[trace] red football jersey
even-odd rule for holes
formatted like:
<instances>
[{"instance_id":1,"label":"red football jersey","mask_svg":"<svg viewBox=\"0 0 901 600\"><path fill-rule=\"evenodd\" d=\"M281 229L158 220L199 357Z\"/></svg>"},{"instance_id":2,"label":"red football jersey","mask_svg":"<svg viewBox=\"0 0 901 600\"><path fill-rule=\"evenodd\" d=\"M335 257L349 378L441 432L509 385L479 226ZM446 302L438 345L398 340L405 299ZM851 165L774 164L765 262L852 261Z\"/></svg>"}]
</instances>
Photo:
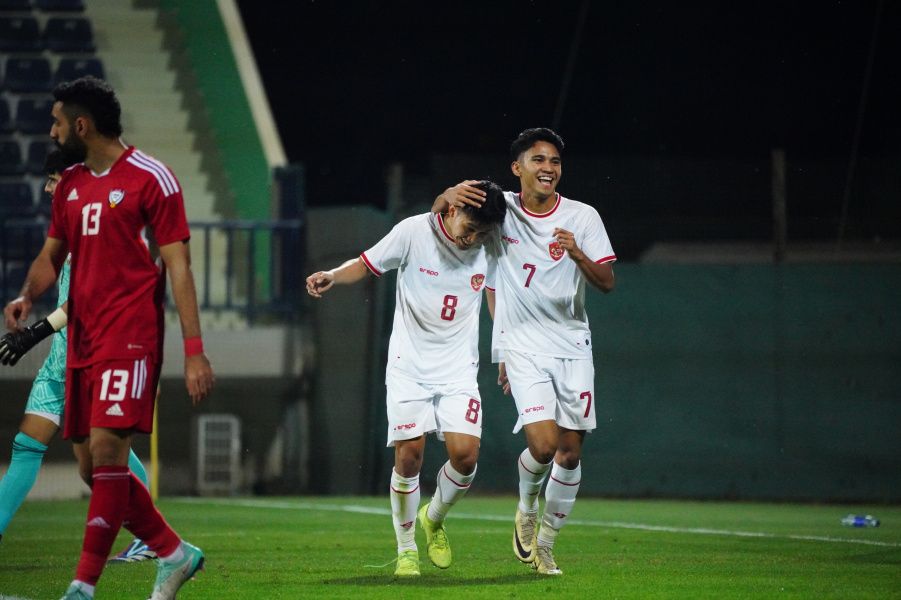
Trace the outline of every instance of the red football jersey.
<instances>
[{"instance_id":1,"label":"red football jersey","mask_svg":"<svg viewBox=\"0 0 901 600\"><path fill-rule=\"evenodd\" d=\"M160 246L190 238L181 189L174 175L164 164L130 146L106 172L96 175L81 163L64 172L53 197L51 222L48 235L66 243L72 255L68 319L68 367L84 367L101 360L154 356L161 361L164 328L163 311L165 276L162 261L151 256L150 241Z\"/></svg>"}]
</instances>

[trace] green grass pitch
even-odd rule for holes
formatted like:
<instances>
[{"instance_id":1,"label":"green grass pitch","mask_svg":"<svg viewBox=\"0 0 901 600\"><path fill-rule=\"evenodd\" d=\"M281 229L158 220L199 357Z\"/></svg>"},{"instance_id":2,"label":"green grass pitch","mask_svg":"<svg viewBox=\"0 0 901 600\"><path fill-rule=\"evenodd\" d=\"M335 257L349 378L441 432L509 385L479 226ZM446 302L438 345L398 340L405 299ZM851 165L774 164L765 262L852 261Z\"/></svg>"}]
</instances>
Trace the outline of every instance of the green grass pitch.
<instances>
[{"instance_id":1,"label":"green grass pitch","mask_svg":"<svg viewBox=\"0 0 901 600\"><path fill-rule=\"evenodd\" d=\"M454 508L447 523L455 564L443 572L427 562L422 531L417 532L423 571L420 579L397 581L393 577L394 543L387 498L309 498L163 499L159 505L176 530L207 552L207 570L183 588L179 599L412 598L716 598L837 598L901 598L901 506L861 507L813 505L579 499L570 522L560 534L555 551L563 577L539 577L513 557L510 539L515 498L471 495ZM86 501L34 502L26 502L0 543L0 598L58 599L74 574L86 511ZM97 600L142 599L148 597L156 567L145 563L108 567L98 587ZM838 521L847 512L871 512L883 520L883 526L872 529L843 528ZM123 532L114 550L130 541Z\"/></svg>"}]
</instances>

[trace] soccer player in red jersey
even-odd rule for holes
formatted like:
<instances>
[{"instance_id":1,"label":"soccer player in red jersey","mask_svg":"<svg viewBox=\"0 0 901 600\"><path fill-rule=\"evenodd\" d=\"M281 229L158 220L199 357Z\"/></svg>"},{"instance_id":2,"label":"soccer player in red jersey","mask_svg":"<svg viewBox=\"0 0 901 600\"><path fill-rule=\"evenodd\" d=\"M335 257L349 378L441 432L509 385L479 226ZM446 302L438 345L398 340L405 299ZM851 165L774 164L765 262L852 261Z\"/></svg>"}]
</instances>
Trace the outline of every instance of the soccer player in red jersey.
<instances>
[{"instance_id":1,"label":"soccer player in red jersey","mask_svg":"<svg viewBox=\"0 0 901 600\"><path fill-rule=\"evenodd\" d=\"M6 326L12 330L29 315L33 301L53 285L67 252L72 253L64 438L72 439L81 475L92 489L81 556L74 579L63 599L91 598L119 529L124 525L159 555L158 572L151 600L171 599L204 563L203 552L180 539L155 508L147 489L128 471L127 460L133 434L151 432L154 400L162 360L164 279L168 271L184 337L186 387L195 406L211 391L214 378L210 364L203 352L195 289L190 267L189 234L180 184L165 165L121 141L121 107L110 85L91 76L59 84L55 90L50 136L75 165L66 170L54 194L51 223L45 244L31 266L19 297L4 307Z\"/></svg>"}]
</instances>

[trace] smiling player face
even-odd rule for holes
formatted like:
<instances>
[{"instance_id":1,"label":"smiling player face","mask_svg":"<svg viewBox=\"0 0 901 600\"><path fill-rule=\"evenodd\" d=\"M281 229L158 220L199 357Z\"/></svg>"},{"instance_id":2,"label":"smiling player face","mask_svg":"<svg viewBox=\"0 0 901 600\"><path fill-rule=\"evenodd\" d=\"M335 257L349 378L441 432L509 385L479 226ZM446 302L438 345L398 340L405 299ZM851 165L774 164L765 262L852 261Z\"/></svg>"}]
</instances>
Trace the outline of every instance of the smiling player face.
<instances>
[{"instance_id":1,"label":"smiling player face","mask_svg":"<svg viewBox=\"0 0 901 600\"><path fill-rule=\"evenodd\" d=\"M543 141L539 141L523 153L518 160L512 163L511 168L513 172L520 180L521 189L524 195L541 199L547 198L554 194L562 174L562 161L559 153L554 145Z\"/></svg>"},{"instance_id":2,"label":"smiling player face","mask_svg":"<svg viewBox=\"0 0 901 600\"><path fill-rule=\"evenodd\" d=\"M462 250L466 250L480 245L491 228L487 226L472 220L466 212L455 207L451 207L445 219L445 225L449 234L454 240L455 245Z\"/></svg>"}]
</instances>

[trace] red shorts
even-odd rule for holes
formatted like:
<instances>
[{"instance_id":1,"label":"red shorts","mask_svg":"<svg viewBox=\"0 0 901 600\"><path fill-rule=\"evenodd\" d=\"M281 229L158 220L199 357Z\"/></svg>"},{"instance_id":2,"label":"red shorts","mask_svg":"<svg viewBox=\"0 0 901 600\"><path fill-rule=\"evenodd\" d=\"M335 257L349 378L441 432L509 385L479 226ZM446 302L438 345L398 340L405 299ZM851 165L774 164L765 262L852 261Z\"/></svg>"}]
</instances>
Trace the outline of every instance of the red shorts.
<instances>
[{"instance_id":1,"label":"red shorts","mask_svg":"<svg viewBox=\"0 0 901 600\"><path fill-rule=\"evenodd\" d=\"M83 368L67 368L63 438L89 436L91 427L97 427L150 433L152 429L155 396L160 373L160 363L151 357L140 359L123 359L103 361Z\"/></svg>"}]
</instances>

